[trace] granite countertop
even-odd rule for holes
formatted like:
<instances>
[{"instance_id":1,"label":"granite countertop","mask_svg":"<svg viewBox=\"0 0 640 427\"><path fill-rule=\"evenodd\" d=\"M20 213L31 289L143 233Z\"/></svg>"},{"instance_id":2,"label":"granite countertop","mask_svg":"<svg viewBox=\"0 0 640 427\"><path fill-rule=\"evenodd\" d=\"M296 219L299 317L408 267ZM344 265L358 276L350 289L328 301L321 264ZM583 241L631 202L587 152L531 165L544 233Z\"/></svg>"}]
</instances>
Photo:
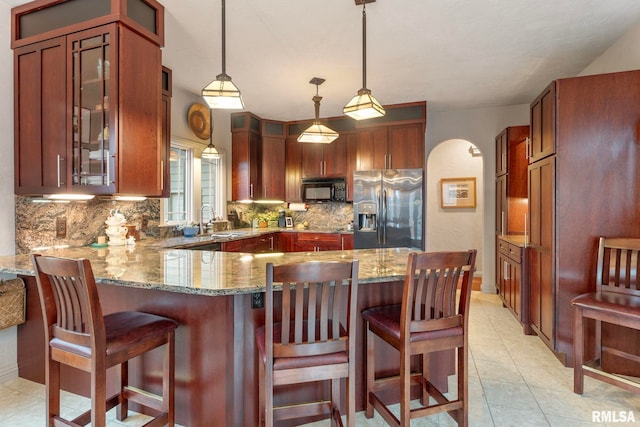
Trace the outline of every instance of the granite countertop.
<instances>
[{"instance_id":1,"label":"granite countertop","mask_svg":"<svg viewBox=\"0 0 640 427\"><path fill-rule=\"evenodd\" d=\"M507 242L520 247L526 247L527 245L526 240L527 242L526 236L522 235L499 235L498 237L503 240L507 241Z\"/></svg>"},{"instance_id":2,"label":"granite countertop","mask_svg":"<svg viewBox=\"0 0 640 427\"><path fill-rule=\"evenodd\" d=\"M353 234L353 231L331 228L313 228L309 229L287 228L244 228L240 229L227 230L210 233L206 235L200 235L189 237L179 236L165 239L157 240L155 246L162 248L176 248L174 247L187 248L190 246L197 246L210 243L223 242L261 236L281 232L289 233L293 232L298 233L326 233Z\"/></svg>"},{"instance_id":3,"label":"granite countertop","mask_svg":"<svg viewBox=\"0 0 640 427\"><path fill-rule=\"evenodd\" d=\"M110 246L103 248L84 247L74 248L54 248L38 252L44 255L72 258L86 258L90 260L97 282L115 285L203 295L229 295L264 291L266 263L270 262L277 264L311 261L359 260L359 283L403 280L408 255L412 250L408 248L382 249L368 249L339 251L250 254L246 253L199 251L159 247L168 242L142 241L132 246ZM30 255L21 255L0 257L0 272L23 275L34 275ZM272 228L270 232L280 231Z\"/></svg>"}]
</instances>

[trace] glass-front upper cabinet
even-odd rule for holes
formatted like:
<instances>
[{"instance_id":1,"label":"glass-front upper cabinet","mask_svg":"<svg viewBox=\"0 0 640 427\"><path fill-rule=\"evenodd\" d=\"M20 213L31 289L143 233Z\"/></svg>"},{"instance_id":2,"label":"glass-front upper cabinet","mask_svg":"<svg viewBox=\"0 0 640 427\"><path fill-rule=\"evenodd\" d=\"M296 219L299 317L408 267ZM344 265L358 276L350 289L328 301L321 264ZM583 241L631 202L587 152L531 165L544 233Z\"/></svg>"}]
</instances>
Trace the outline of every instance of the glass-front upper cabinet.
<instances>
[{"instance_id":1,"label":"glass-front upper cabinet","mask_svg":"<svg viewBox=\"0 0 640 427\"><path fill-rule=\"evenodd\" d=\"M109 107L116 104L117 63L112 63L116 57L114 50L117 44L116 31L109 31L103 28L89 30L70 36L70 42L72 66L71 70L72 128L71 166L70 170L72 187L78 189L85 186L91 186L86 191L96 194L112 192L115 186L115 170L116 132L114 108Z\"/></svg>"}]
</instances>

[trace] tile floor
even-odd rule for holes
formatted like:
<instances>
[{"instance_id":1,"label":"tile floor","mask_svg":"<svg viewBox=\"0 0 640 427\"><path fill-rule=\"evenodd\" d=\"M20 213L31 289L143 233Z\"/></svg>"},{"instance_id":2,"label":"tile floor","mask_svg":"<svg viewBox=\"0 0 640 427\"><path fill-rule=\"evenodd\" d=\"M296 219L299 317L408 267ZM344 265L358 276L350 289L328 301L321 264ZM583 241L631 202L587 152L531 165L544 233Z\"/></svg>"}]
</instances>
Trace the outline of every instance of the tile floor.
<instances>
[{"instance_id":1,"label":"tile floor","mask_svg":"<svg viewBox=\"0 0 640 427\"><path fill-rule=\"evenodd\" d=\"M581 426L640 426L640 395L630 393L589 378L585 378L585 392L581 397L572 392L572 370L563 366L537 337L524 335L520 326L510 313L502 307L497 296L474 292L471 305L470 360L469 386L470 392L470 426L515 426L519 427L530 426L574 427ZM0 427L30 427L45 426L44 413L44 386L18 378L0 385ZM62 400L63 414L73 416L88 408L88 399L64 392ZM413 421L413 426L451 426L456 425L448 415L441 414ZM146 416L136 415L122 423L115 420L115 409L108 413L108 426L140 426L146 421ZM367 420L362 413L357 413L357 426L385 426L378 413L372 420ZM591 421L594 410L597 415L603 410L608 416L618 415L618 419L608 423ZM329 426L329 421L309 424L305 427ZM625 415L627 420L633 417L636 421L622 422L619 414Z\"/></svg>"}]
</instances>

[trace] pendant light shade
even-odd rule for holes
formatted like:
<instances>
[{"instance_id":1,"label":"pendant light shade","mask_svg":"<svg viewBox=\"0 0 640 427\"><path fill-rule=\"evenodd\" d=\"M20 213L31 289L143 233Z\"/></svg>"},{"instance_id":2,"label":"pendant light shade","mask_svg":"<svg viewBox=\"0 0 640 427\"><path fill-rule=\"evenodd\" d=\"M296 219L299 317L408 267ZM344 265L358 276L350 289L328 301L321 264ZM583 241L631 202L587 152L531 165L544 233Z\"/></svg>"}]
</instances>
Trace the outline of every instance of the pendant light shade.
<instances>
[{"instance_id":1,"label":"pendant light shade","mask_svg":"<svg viewBox=\"0 0 640 427\"><path fill-rule=\"evenodd\" d=\"M201 152L201 157L205 159L216 159L220 158L219 153L213 144L213 118L212 109L210 109L210 124L211 128L210 135L210 141L206 148Z\"/></svg>"},{"instance_id":2,"label":"pendant light shade","mask_svg":"<svg viewBox=\"0 0 640 427\"><path fill-rule=\"evenodd\" d=\"M226 45L225 4L225 0L221 0L222 10L222 73L216 76L216 79L210 83L200 92L210 108L223 109L243 109L244 105L242 100L240 91L232 81L231 77L226 74Z\"/></svg>"},{"instance_id":3,"label":"pendant light shade","mask_svg":"<svg viewBox=\"0 0 640 427\"><path fill-rule=\"evenodd\" d=\"M315 119L312 125L303 132L297 139L298 142L309 143L322 143L327 144L332 142L339 137L338 133L321 123L319 119L320 102L322 97L318 95L318 86L323 83L325 79L315 77L309 82L316 85L316 95L311 99L314 101L315 111Z\"/></svg>"},{"instance_id":4,"label":"pendant light shade","mask_svg":"<svg viewBox=\"0 0 640 427\"><path fill-rule=\"evenodd\" d=\"M362 87L358 92L356 96L351 99L346 105L343 110L344 114L349 116L357 120L361 120L384 116L386 112L382 106L373 96L370 90L366 88L366 3L374 2L376 0L356 0L356 4L363 4L362 21L362 51L363 73L362 77L363 83Z\"/></svg>"}]
</instances>

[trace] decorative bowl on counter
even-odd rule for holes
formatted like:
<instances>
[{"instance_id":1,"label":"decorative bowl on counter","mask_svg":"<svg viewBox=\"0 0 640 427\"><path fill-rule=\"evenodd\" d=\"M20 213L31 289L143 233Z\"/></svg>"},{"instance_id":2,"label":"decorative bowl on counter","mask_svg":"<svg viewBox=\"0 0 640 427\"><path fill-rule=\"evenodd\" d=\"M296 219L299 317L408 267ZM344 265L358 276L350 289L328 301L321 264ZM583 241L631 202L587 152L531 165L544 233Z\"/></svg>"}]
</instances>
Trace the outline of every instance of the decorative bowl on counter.
<instances>
[{"instance_id":1,"label":"decorative bowl on counter","mask_svg":"<svg viewBox=\"0 0 640 427\"><path fill-rule=\"evenodd\" d=\"M191 237L196 236L199 230L199 227L192 227L188 226L182 228L183 235L186 237Z\"/></svg>"}]
</instances>

